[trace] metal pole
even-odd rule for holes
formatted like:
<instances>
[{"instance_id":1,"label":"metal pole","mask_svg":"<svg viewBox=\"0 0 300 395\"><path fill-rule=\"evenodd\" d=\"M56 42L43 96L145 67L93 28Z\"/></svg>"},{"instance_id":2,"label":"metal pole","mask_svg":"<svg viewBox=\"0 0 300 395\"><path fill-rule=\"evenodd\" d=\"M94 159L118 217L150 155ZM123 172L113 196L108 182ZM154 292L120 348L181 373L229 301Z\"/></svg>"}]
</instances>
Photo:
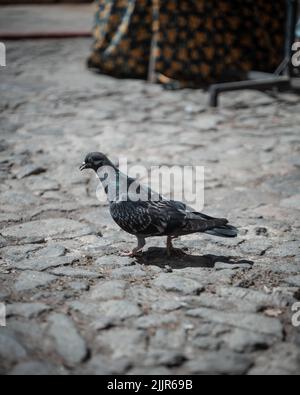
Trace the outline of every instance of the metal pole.
<instances>
[{"instance_id":1,"label":"metal pole","mask_svg":"<svg viewBox=\"0 0 300 395\"><path fill-rule=\"evenodd\" d=\"M287 0L287 20L286 31L285 52L285 56L288 62L288 65L286 73L289 77L292 77L294 72L292 62L291 63L292 55L292 46L295 40L295 32L297 20L297 18L298 0Z\"/></svg>"}]
</instances>

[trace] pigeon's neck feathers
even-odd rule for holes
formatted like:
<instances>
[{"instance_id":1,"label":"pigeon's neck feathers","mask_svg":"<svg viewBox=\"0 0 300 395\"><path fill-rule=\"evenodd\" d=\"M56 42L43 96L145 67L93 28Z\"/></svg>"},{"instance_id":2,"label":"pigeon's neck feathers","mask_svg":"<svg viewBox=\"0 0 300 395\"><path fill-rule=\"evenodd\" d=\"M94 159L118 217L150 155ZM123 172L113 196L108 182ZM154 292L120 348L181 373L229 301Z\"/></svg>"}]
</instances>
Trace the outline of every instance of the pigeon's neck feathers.
<instances>
[{"instance_id":1,"label":"pigeon's neck feathers","mask_svg":"<svg viewBox=\"0 0 300 395\"><path fill-rule=\"evenodd\" d=\"M98 176L103 186L109 202L114 203L124 201L146 201L150 200L157 201L163 200L163 197L156 193L152 191L149 187L141 185L139 181L135 179L129 177L125 174L120 171L117 167L113 166L106 170L102 169L102 171L98 172Z\"/></svg>"},{"instance_id":2,"label":"pigeon's neck feathers","mask_svg":"<svg viewBox=\"0 0 300 395\"><path fill-rule=\"evenodd\" d=\"M115 166L112 164L99 170L98 170L97 174L104 188L106 194L110 202L114 202L118 201L127 196L129 186L135 181L127 176L127 175L123 173Z\"/></svg>"}]
</instances>

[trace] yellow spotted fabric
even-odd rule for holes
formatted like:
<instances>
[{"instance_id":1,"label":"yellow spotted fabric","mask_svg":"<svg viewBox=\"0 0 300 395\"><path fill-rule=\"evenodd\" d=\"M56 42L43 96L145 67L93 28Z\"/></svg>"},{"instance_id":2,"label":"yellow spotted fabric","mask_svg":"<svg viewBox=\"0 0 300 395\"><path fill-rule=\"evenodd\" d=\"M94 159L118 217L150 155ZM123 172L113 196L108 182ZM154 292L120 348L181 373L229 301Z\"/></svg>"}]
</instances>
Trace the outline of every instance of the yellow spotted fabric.
<instances>
[{"instance_id":1,"label":"yellow spotted fabric","mask_svg":"<svg viewBox=\"0 0 300 395\"><path fill-rule=\"evenodd\" d=\"M92 53L88 61L88 65L110 75L127 78L147 78L151 76L161 81L175 80L196 86L215 82L236 80L244 77L249 70L272 72L277 68L283 57L286 13L286 0L112 0L98 0L94 32L95 40Z\"/></svg>"}]
</instances>

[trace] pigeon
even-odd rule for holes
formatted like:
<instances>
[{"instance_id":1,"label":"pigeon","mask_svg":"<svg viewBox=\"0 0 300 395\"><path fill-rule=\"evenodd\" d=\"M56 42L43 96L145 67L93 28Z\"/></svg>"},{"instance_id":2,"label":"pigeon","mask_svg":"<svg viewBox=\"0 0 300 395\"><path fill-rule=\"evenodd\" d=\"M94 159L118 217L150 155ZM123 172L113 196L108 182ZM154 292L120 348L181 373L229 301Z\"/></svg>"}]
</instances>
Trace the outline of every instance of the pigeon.
<instances>
[{"instance_id":1,"label":"pigeon","mask_svg":"<svg viewBox=\"0 0 300 395\"><path fill-rule=\"evenodd\" d=\"M131 178L124 174L102 153L93 152L87 155L84 162L80 167L81 171L91 169L95 171L103 185L108 198L110 213L113 219L121 229L137 238L137 247L127 254L125 254L133 257L138 255L143 249L146 244L146 239L150 237L167 236L167 252L169 256L173 255L177 251L173 246L173 240L181 236L197 233L203 233L218 237L231 238L237 237L238 233L237 228L229 224L227 219L221 218L214 218L199 212L188 206L182 202L169 200L154 192L149 188L140 184L137 180ZM144 199L137 199L135 195L131 192L134 190Z\"/></svg>"}]
</instances>

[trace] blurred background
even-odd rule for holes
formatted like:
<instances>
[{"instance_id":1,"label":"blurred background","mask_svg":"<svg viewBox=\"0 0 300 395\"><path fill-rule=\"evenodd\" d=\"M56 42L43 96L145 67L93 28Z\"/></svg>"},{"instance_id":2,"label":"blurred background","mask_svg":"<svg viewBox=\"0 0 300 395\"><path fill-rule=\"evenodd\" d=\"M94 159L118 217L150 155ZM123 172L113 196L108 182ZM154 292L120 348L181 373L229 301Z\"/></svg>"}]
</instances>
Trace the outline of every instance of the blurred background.
<instances>
[{"instance_id":1,"label":"blurred background","mask_svg":"<svg viewBox=\"0 0 300 395\"><path fill-rule=\"evenodd\" d=\"M162 3L157 0L121 1L122 0L101 1L94 3L87 1L76 1L71 4L67 1L33 1L30 5L21 0L20 3L2 0L0 37L7 39L34 38L56 38L89 37L93 28L94 43L87 63L90 68L118 77L148 79L152 82L160 82L172 88L181 87L201 87L216 83L248 79L251 71L277 74L298 72L287 65L292 55L292 45L299 34L297 0L279 0L274 4L262 1L244 3L238 0L217 2L198 1L166 2ZM267 76L261 75L260 80Z\"/></svg>"}]
</instances>

